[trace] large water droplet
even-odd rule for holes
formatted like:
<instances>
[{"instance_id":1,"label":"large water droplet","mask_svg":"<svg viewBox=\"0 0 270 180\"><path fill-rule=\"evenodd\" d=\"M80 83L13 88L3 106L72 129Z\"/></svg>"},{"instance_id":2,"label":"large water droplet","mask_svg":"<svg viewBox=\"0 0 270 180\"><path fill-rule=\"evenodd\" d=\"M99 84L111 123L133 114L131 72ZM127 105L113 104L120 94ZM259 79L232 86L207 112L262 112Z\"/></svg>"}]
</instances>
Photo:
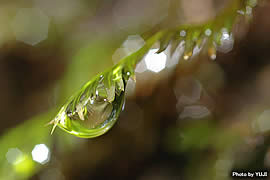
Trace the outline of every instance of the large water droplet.
<instances>
[{"instance_id":1,"label":"large water droplet","mask_svg":"<svg viewBox=\"0 0 270 180\"><path fill-rule=\"evenodd\" d=\"M112 77L107 75L101 76L85 85L80 92L70 99L62 108L56 117L51 123L52 123L58 126L62 129L73 135L80 137L86 138L90 138L102 135L110 129L114 124L118 118L123 106L125 93L124 92L126 82L123 81L122 75L118 74L113 74Z\"/></svg>"}]
</instances>

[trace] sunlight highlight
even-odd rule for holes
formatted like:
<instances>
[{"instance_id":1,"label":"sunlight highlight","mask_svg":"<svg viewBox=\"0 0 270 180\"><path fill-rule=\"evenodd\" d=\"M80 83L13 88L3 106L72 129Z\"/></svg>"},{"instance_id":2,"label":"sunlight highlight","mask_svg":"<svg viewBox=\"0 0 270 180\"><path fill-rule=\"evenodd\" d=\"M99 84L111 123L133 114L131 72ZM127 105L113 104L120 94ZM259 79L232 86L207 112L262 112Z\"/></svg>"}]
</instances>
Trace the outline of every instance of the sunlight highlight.
<instances>
[{"instance_id":1,"label":"sunlight highlight","mask_svg":"<svg viewBox=\"0 0 270 180\"><path fill-rule=\"evenodd\" d=\"M35 146L32 152L32 156L33 160L41 164L44 164L48 162L50 157L48 156L50 156L50 152L48 147L44 144L39 144Z\"/></svg>"},{"instance_id":2,"label":"sunlight highlight","mask_svg":"<svg viewBox=\"0 0 270 180\"><path fill-rule=\"evenodd\" d=\"M166 64L167 55L163 52L158 54L156 52L159 50L157 49L153 49L151 50L146 54L145 59L145 64L146 62L147 69L153 72L157 73L161 71L165 68Z\"/></svg>"}]
</instances>

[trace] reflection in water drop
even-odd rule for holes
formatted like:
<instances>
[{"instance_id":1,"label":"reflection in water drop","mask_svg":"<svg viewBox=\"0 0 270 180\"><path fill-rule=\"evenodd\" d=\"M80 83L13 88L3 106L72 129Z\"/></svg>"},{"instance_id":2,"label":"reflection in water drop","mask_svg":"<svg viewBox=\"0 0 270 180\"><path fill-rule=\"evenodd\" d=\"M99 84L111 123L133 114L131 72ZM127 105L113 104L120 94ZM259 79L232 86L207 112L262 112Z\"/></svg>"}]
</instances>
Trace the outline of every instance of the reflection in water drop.
<instances>
[{"instance_id":1,"label":"reflection in water drop","mask_svg":"<svg viewBox=\"0 0 270 180\"><path fill-rule=\"evenodd\" d=\"M71 120L76 121L80 120L81 124L87 128L94 128L101 124L106 120L108 119L110 115L113 108L111 103L107 102L107 100L101 98L97 100L89 99L84 100L81 102L76 106L76 110L74 114L70 113L68 116ZM71 107L67 107L67 112L71 112Z\"/></svg>"}]
</instances>

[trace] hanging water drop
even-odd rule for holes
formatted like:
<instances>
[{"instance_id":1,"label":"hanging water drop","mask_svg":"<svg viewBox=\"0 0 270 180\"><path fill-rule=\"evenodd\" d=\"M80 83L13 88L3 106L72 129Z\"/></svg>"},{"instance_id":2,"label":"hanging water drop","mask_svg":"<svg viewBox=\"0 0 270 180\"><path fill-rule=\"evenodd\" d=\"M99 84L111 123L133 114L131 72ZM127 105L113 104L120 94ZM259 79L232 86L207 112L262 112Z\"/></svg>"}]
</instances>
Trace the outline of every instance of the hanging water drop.
<instances>
[{"instance_id":1,"label":"hanging water drop","mask_svg":"<svg viewBox=\"0 0 270 180\"><path fill-rule=\"evenodd\" d=\"M98 136L103 134L109 130L114 124L118 118L123 106L125 93L124 93L126 82L126 80L130 77L122 74L123 69L119 68L114 71L106 73L100 76L98 76L93 80L89 82L74 96L63 106L58 114L55 119L50 123L54 125L53 131L56 125L57 126L71 134L80 137L86 138L90 138Z\"/></svg>"},{"instance_id":2,"label":"hanging water drop","mask_svg":"<svg viewBox=\"0 0 270 180\"><path fill-rule=\"evenodd\" d=\"M191 51L187 53L183 56L184 60L188 60L192 55L192 52Z\"/></svg>"},{"instance_id":3,"label":"hanging water drop","mask_svg":"<svg viewBox=\"0 0 270 180\"><path fill-rule=\"evenodd\" d=\"M217 47L217 49L219 52L226 53L230 52L233 48L234 44L234 38L231 32L230 34L229 32L226 28L222 28L221 33L220 43Z\"/></svg>"},{"instance_id":4,"label":"hanging water drop","mask_svg":"<svg viewBox=\"0 0 270 180\"><path fill-rule=\"evenodd\" d=\"M215 60L217 56L216 53L216 49L214 43L213 45L209 47L208 52L208 54L211 60Z\"/></svg>"}]
</instances>

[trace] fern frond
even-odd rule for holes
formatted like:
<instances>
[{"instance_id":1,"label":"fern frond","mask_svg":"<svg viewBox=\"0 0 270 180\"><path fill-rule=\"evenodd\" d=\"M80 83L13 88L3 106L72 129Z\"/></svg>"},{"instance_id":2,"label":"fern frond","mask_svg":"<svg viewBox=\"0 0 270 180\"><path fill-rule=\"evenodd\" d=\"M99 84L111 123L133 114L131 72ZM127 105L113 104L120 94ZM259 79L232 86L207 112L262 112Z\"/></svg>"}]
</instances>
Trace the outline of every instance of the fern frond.
<instances>
[{"instance_id":1,"label":"fern frond","mask_svg":"<svg viewBox=\"0 0 270 180\"><path fill-rule=\"evenodd\" d=\"M119 117L125 98L125 89L128 79L134 76L134 70L136 65L156 42L160 41L160 47L157 53L160 53L165 50L166 50L170 44L170 52L172 56L177 48L183 41L185 48L183 57L186 61L193 56L196 47L199 49L206 48L211 59L216 59L216 51L227 41L231 39L233 42L232 28L235 22L237 15L244 15L248 18L250 18L252 9L257 4L257 0L248 0L244 1L240 0L234 0L229 7L228 7L214 19L200 25L182 25L176 28L161 30L148 39L143 47L134 53L124 58L111 68L97 75L87 83L73 96L65 103L53 121L54 127L57 126L69 133L76 136L86 138L90 138L102 135L110 129ZM225 51L231 50L231 48L223 49Z\"/></svg>"}]
</instances>

